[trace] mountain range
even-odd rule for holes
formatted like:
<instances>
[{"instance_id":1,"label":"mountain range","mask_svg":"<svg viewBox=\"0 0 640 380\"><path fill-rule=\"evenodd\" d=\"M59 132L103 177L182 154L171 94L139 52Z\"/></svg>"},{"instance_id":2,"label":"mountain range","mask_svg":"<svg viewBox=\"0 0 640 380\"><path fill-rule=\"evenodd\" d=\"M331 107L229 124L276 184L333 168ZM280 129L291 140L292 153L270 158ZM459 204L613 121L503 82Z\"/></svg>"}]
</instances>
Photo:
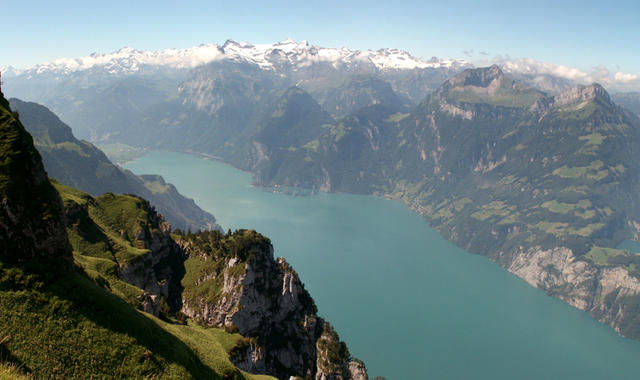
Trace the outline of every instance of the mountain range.
<instances>
[{"instance_id":1,"label":"mountain range","mask_svg":"<svg viewBox=\"0 0 640 380\"><path fill-rule=\"evenodd\" d=\"M95 53L87 57L61 59L22 70L3 67L5 91L15 97L45 105L63 119L80 138L96 143L131 142L135 145L187 150L194 141L204 142L192 150L204 151L221 139L227 141L225 128L235 135L242 135L242 130L255 128L256 119L262 118L267 102L291 86L298 86L311 94L332 116L341 117L368 104L396 102L413 108L447 79L473 65L465 60L433 58L425 61L398 49L381 49L377 51L361 51L344 48L326 48L289 40L272 44L253 44L228 40L222 45L208 44L186 49L169 49L143 52L128 47L107 55ZM590 79L589 75L559 66L521 60L501 62L502 70L514 79L552 94L560 92Z\"/></svg>"},{"instance_id":2,"label":"mountain range","mask_svg":"<svg viewBox=\"0 0 640 380\"><path fill-rule=\"evenodd\" d=\"M162 67L178 69L191 68L214 61L228 60L249 62L266 69L276 69L286 65L302 67L318 63L326 63L336 66L343 66L349 69L353 69L358 66L373 66L380 70L438 68L443 67L452 68L468 66L467 62L463 60L433 58L429 61L424 61L398 49L381 49L377 51L359 51L346 48L327 48L309 45L308 41L296 42L289 39L285 41L272 44L255 44L227 40L223 45L207 44L185 49L168 49L157 51L141 51L126 47L113 53L105 54L94 53L87 57L58 59L54 62L37 65L33 68L22 70L6 67L2 70L11 76L23 75L30 76L44 74L55 74L62 75L91 69L106 71L112 74L125 74Z\"/></svg>"},{"instance_id":3,"label":"mountain range","mask_svg":"<svg viewBox=\"0 0 640 380\"><path fill-rule=\"evenodd\" d=\"M403 52L390 49L373 52L354 52L347 49L323 49L290 41L269 45L254 45L229 41L223 45L148 53L128 50L45 66L7 78L6 88L18 96L44 103L69 123L77 135L95 141L208 154L253 173L256 184L286 191L305 192L326 191L371 194L402 200L448 239L471 252L483 255L535 286L610 325L623 336L640 340L640 257L618 246L623 240L640 240L639 177L640 127L635 94L611 94L598 83L582 84L554 75L520 71L513 65L472 68L464 61L420 61ZM205 246L221 246L220 235L200 242ZM190 317L216 320L187 309ZM207 249L193 258L206 261ZM188 245L193 237L175 238ZM216 265L210 273L227 273ZM261 361L250 364L260 369Z\"/></svg>"}]
</instances>

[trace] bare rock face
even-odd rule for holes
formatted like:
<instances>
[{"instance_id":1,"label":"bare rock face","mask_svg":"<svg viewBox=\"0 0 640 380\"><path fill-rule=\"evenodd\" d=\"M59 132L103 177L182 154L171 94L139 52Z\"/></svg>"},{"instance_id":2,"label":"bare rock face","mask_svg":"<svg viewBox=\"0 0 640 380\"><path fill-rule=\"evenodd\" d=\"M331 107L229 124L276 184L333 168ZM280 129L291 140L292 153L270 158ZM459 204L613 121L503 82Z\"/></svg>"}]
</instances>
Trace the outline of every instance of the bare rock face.
<instances>
[{"instance_id":1,"label":"bare rock face","mask_svg":"<svg viewBox=\"0 0 640 380\"><path fill-rule=\"evenodd\" d=\"M610 97L606 90L600 85L595 83L587 86L582 85L573 87L559 94L554 97L554 105L563 105L587 102L596 98L602 98L606 103L611 103Z\"/></svg>"},{"instance_id":2,"label":"bare rock face","mask_svg":"<svg viewBox=\"0 0 640 380\"><path fill-rule=\"evenodd\" d=\"M491 67L471 70L467 70L451 79L448 81L454 86L468 86L488 88L491 87L498 87L504 76L502 70L496 65L492 65Z\"/></svg>"},{"instance_id":3,"label":"bare rock face","mask_svg":"<svg viewBox=\"0 0 640 380\"><path fill-rule=\"evenodd\" d=\"M566 248L558 248L547 250L543 250L539 248L532 248L524 252L520 252L515 255L513 261L507 269L520 277L533 286L542 289L551 294L557 295L561 299L573 306L582 310L588 310L592 290L595 285L597 271L588 262L576 260L572 251Z\"/></svg>"},{"instance_id":4,"label":"bare rock face","mask_svg":"<svg viewBox=\"0 0 640 380\"><path fill-rule=\"evenodd\" d=\"M316 305L293 269L283 258L274 259L272 246L268 240L254 231L240 230L231 235L221 236L212 246L220 248L211 254L207 254L186 238L177 240L189 256L189 260L200 260L203 264L198 265L202 270L194 277L188 271L184 281L193 281L193 285L183 282L184 288L182 313L205 325L219 327L238 332L248 338L237 346L230 355L234 363L243 370L255 373L266 373L285 380L292 376L326 378L336 375L339 379L366 378L366 370L363 365L353 365L353 371L360 377L351 377L348 366L352 360L345 345L327 322L317 316ZM212 288L216 289L206 292L199 290ZM328 373L324 368L332 368Z\"/></svg>"},{"instance_id":5,"label":"bare rock face","mask_svg":"<svg viewBox=\"0 0 640 380\"><path fill-rule=\"evenodd\" d=\"M348 367L349 377L354 380L368 380L368 374L364 363L358 360L353 360L348 363Z\"/></svg>"},{"instance_id":6,"label":"bare rock face","mask_svg":"<svg viewBox=\"0 0 640 380\"><path fill-rule=\"evenodd\" d=\"M510 264L506 268L526 281L533 286L544 290L551 295L556 296L576 308L587 311L596 319L610 326L623 336L632 337L637 335L632 322L633 315L637 315L637 306L640 299L640 280L621 267L599 268L587 261L577 258L571 250L566 248L559 248L544 250L538 247L534 247L524 251L517 252Z\"/></svg>"},{"instance_id":7,"label":"bare rock face","mask_svg":"<svg viewBox=\"0 0 640 380\"><path fill-rule=\"evenodd\" d=\"M535 104L531 107L531 111L535 112L542 116L546 115L551 109L569 109L578 110L583 108L596 99L598 99L608 106L613 107L614 105L607 91L600 84L595 83L586 86L582 85L574 86L552 97L544 97L537 100Z\"/></svg>"}]
</instances>

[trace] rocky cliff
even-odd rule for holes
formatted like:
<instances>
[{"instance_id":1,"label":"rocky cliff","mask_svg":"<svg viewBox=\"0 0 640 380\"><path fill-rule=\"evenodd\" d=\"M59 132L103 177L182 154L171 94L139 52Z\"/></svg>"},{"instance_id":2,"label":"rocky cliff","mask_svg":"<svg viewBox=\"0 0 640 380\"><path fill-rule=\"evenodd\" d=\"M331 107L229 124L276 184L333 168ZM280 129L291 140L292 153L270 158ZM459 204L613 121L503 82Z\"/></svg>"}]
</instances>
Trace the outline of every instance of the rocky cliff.
<instances>
[{"instance_id":1,"label":"rocky cliff","mask_svg":"<svg viewBox=\"0 0 640 380\"><path fill-rule=\"evenodd\" d=\"M177 236L177 241L190 258L186 261L187 273L184 280L183 313L204 325L219 327L238 332L247 338L233 350L231 357L236 365L250 372L264 372L285 380L291 376L312 377L319 379L367 379L366 370L363 364L351 357L347 348L330 325L318 316L315 304L296 273L282 257L274 260L272 247L268 239L251 230L239 230L232 234L224 235L216 231L204 233Z\"/></svg>"},{"instance_id":2,"label":"rocky cliff","mask_svg":"<svg viewBox=\"0 0 640 380\"><path fill-rule=\"evenodd\" d=\"M568 248L541 249L539 246L525 250L517 251L512 257L506 269L522 278L533 286L539 288L577 308L589 312L593 317L615 329L621 335L627 337L638 338L640 331L635 322L640 311L640 280L623 267L597 267L588 261L578 257Z\"/></svg>"},{"instance_id":3,"label":"rocky cliff","mask_svg":"<svg viewBox=\"0 0 640 380\"><path fill-rule=\"evenodd\" d=\"M160 295L165 298L173 310L179 310L181 306L181 298L182 288L180 282L184 275L184 254L170 236L171 225L144 200L140 199L143 208L149 215L148 221L138 224L138 228L133 237L136 246L149 251L136 260L120 266L119 271L121 277L127 282L144 290L152 301L154 296Z\"/></svg>"}]
</instances>

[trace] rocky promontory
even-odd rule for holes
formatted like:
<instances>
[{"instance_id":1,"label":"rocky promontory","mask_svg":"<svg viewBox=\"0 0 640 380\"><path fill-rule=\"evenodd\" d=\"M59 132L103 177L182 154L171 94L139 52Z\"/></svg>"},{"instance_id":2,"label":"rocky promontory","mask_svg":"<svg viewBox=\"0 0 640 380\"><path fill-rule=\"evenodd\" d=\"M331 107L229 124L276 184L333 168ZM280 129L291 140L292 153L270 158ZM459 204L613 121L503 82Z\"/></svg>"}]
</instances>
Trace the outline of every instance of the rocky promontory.
<instances>
[{"instance_id":1,"label":"rocky promontory","mask_svg":"<svg viewBox=\"0 0 640 380\"><path fill-rule=\"evenodd\" d=\"M332 326L317 315L316 305L293 269L283 258L274 259L273 250L269 239L252 230L239 230L231 234L224 235L217 231L194 234L181 234L175 239L189 257L186 262L187 274L183 282L183 313L206 326L218 327L238 332L247 338L232 350L231 360L240 368L252 373L267 373L286 380L291 376L310 377L317 379L367 379L366 369L362 363L351 356L345 343L341 341Z\"/></svg>"}]
</instances>

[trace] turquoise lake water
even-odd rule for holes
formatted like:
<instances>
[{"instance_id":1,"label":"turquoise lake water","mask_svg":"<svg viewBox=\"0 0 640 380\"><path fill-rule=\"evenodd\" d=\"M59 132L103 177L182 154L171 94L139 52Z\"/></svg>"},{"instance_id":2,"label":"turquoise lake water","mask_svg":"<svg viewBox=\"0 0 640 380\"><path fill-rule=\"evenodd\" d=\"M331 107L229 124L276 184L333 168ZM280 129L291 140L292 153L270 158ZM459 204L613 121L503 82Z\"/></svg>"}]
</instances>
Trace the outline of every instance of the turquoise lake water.
<instances>
[{"instance_id":1,"label":"turquoise lake water","mask_svg":"<svg viewBox=\"0 0 640 380\"><path fill-rule=\"evenodd\" d=\"M616 248L628 251L635 254L640 254L640 242L639 242L632 240L623 240Z\"/></svg>"},{"instance_id":2,"label":"turquoise lake water","mask_svg":"<svg viewBox=\"0 0 640 380\"><path fill-rule=\"evenodd\" d=\"M283 256L293 265L318 305L319 313L334 325L353 355L365 361L370 377L385 376L388 380L423 379L640 379L640 342L619 338L612 329L598 323L588 315L544 294L481 256L468 253L445 240L418 215L411 212L401 203L369 196L330 194L296 197L273 193L251 185L251 175L222 163L179 153L153 152L125 165L136 174L161 174L183 194L193 198L201 207L214 214L224 229L252 228L268 236L274 245L276 256Z\"/></svg>"}]
</instances>

